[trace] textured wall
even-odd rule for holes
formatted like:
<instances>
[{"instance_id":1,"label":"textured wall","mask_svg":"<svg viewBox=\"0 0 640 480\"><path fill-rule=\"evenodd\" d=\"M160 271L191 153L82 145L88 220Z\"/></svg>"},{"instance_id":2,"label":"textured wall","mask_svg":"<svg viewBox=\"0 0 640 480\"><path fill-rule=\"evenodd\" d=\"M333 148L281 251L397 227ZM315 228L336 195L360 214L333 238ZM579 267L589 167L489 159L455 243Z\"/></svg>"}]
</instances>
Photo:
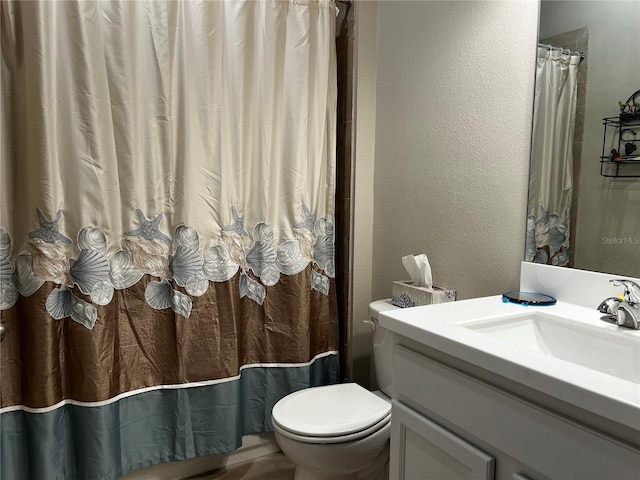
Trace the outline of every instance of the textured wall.
<instances>
[{"instance_id":1,"label":"textured wall","mask_svg":"<svg viewBox=\"0 0 640 480\"><path fill-rule=\"evenodd\" d=\"M589 41L586 100L584 119L583 163L580 170L581 193L578 208L578 222L575 259L577 268L636 276L640 275L640 178L606 178L600 176L599 158L602 153L603 130L602 117L615 117L618 113L618 101L624 101L640 87L640 2L620 1L552 1L543 3L540 12L541 38L589 26ZM634 168L636 174L640 174L640 166Z\"/></svg>"},{"instance_id":2,"label":"textured wall","mask_svg":"<svg viewBox=\"0 0 640 480\"><path fill-rule=\"evenodd\" d=\"M372 294L374 299L390 296L392 280L408 278L400 259L405 254L427 253L431 262L435 283L457 289L460 299L496 294L518 286L519 263L523 258L537 24L537 1L406 2L384 1L378 5L378 51Z\"/></svg>"}]
</instances>

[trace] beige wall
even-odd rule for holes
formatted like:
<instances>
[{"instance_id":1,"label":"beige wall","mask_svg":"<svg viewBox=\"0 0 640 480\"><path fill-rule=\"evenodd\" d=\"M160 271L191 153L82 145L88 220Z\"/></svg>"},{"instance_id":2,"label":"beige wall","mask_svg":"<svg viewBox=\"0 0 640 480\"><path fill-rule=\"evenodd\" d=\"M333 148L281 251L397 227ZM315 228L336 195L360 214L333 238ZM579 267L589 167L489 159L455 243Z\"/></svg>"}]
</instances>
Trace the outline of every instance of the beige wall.
<instances>
[{"instance_id":1,"label":"beige wall","mask_svg":"<svg viewBox=\"0 0 640 480\"><path fill-rule=\"evenodd\" d=\"M457 289L460 299L501 293L518 286L519 262L523 259L535 49L537 40L537 1L485 2L381 1L377 7L377 47L371 42L369 30L358 29L358 115L356 165L356 200L355 221L366 227L355 231L355 248L367 253L354 259L354 346L354 358L364 355L369 333L360 326L370 300L391 296L391 281L408 277L401 263L401 256L426 252L430 259L436 284ZM367 129L362 132L362 114L372 115L370 107L360 111L360 102L370 102L371 77L363 77L360 67L361 59L376 57L375 142L374 184L371 192L371 154L362 155L361 142L371 142L371 118L366 118ZM366 375L354 368L354 380L366 384Z\"/></svg>"},{"instance_id":2,"label":"beige wall","mask_svg":"<svg viewBox=\"0 0 640 480\"><path fill-rule=\"evenodd\" d=\"M589 28L589 40L584 136L580 184L581 193L579 202L575 259L577 268L636 276L640 275L640 179L607 178L600 176L599 158L602 153L603 130L602 117L615 117L618 113L618 101L624 101L640 87L640 1L591 1L543 2L540 14L541 38L547 37L586 26ZM640 165L635 170L640 176Z\"/></svg>"}]
</instances>

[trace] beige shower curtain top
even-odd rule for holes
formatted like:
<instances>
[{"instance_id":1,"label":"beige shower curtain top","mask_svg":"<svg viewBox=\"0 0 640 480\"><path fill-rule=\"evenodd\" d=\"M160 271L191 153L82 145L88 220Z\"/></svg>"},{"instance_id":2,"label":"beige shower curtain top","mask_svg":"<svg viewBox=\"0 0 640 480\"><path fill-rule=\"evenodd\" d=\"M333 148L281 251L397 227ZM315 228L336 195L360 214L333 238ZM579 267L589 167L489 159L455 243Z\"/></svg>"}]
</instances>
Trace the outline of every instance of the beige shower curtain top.
<instances>
[{"instance_id":1,"label":"beige shower curtain top","mask_svg":"<svg viewBox=\"0 0 640 480\"><path fill-rule=\"evenodd\" d=\"M294 275L315 264L310 288L327 293L333 273L336 92L334 34L335 5L330 1L156 1L2 2L2 96L0 184L0 309L10 308L20 296L31 296L45 280L60 286L46 299L47 310L54 319L69 316L92 329L96 306L109 304L115 290L133 287L145 273L154 278L145 291L146 301L155 309L171 308L178 314L189 316L192 298L205 294L210 282L225 282L240 272L239 294L262 304L268 287L278 283L282 275Z\"/></svg>"}]
</instances>

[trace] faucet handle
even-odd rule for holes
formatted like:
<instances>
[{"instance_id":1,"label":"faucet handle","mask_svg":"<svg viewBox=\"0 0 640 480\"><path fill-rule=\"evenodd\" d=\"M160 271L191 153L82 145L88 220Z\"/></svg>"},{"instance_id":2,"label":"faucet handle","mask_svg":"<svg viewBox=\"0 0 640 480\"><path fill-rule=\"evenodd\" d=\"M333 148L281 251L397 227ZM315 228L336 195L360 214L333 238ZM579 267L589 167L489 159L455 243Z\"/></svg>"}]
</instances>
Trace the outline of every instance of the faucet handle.
<instances>
[{"instance_id":1,"label":"faucet handle","mask_svg":"<svg viewBox=\"0 0 640 480\"><path fill-rule=\"evenodd\" d=\"M624 286L624 300L630 304L640 304L640 286L631 280L625 279L613 279L608 281L615 286Z\"/></svg>"}]
</instances>

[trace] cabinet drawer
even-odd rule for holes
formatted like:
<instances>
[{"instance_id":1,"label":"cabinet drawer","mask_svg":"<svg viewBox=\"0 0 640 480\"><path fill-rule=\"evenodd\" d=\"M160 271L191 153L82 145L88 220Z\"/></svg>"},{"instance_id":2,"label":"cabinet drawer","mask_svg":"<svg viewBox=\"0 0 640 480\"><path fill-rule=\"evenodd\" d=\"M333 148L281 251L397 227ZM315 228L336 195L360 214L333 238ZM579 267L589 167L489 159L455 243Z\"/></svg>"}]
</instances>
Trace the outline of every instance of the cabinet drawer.
<instances>
[{"instance_id":1,"label":"cabinet drawer","mask_svg":"<svg viewBox=\"0 0 640 480\"><path fill-rule=\"evenodd\" d=\"M444 419L457 427L548 477L567 480L637 479L640 471L640 452L619 444L495 388L400 345L396 345L394 351L394 385L400 400L422 409L427 416L431 414Z\"/></svg>"}]
</instances>

